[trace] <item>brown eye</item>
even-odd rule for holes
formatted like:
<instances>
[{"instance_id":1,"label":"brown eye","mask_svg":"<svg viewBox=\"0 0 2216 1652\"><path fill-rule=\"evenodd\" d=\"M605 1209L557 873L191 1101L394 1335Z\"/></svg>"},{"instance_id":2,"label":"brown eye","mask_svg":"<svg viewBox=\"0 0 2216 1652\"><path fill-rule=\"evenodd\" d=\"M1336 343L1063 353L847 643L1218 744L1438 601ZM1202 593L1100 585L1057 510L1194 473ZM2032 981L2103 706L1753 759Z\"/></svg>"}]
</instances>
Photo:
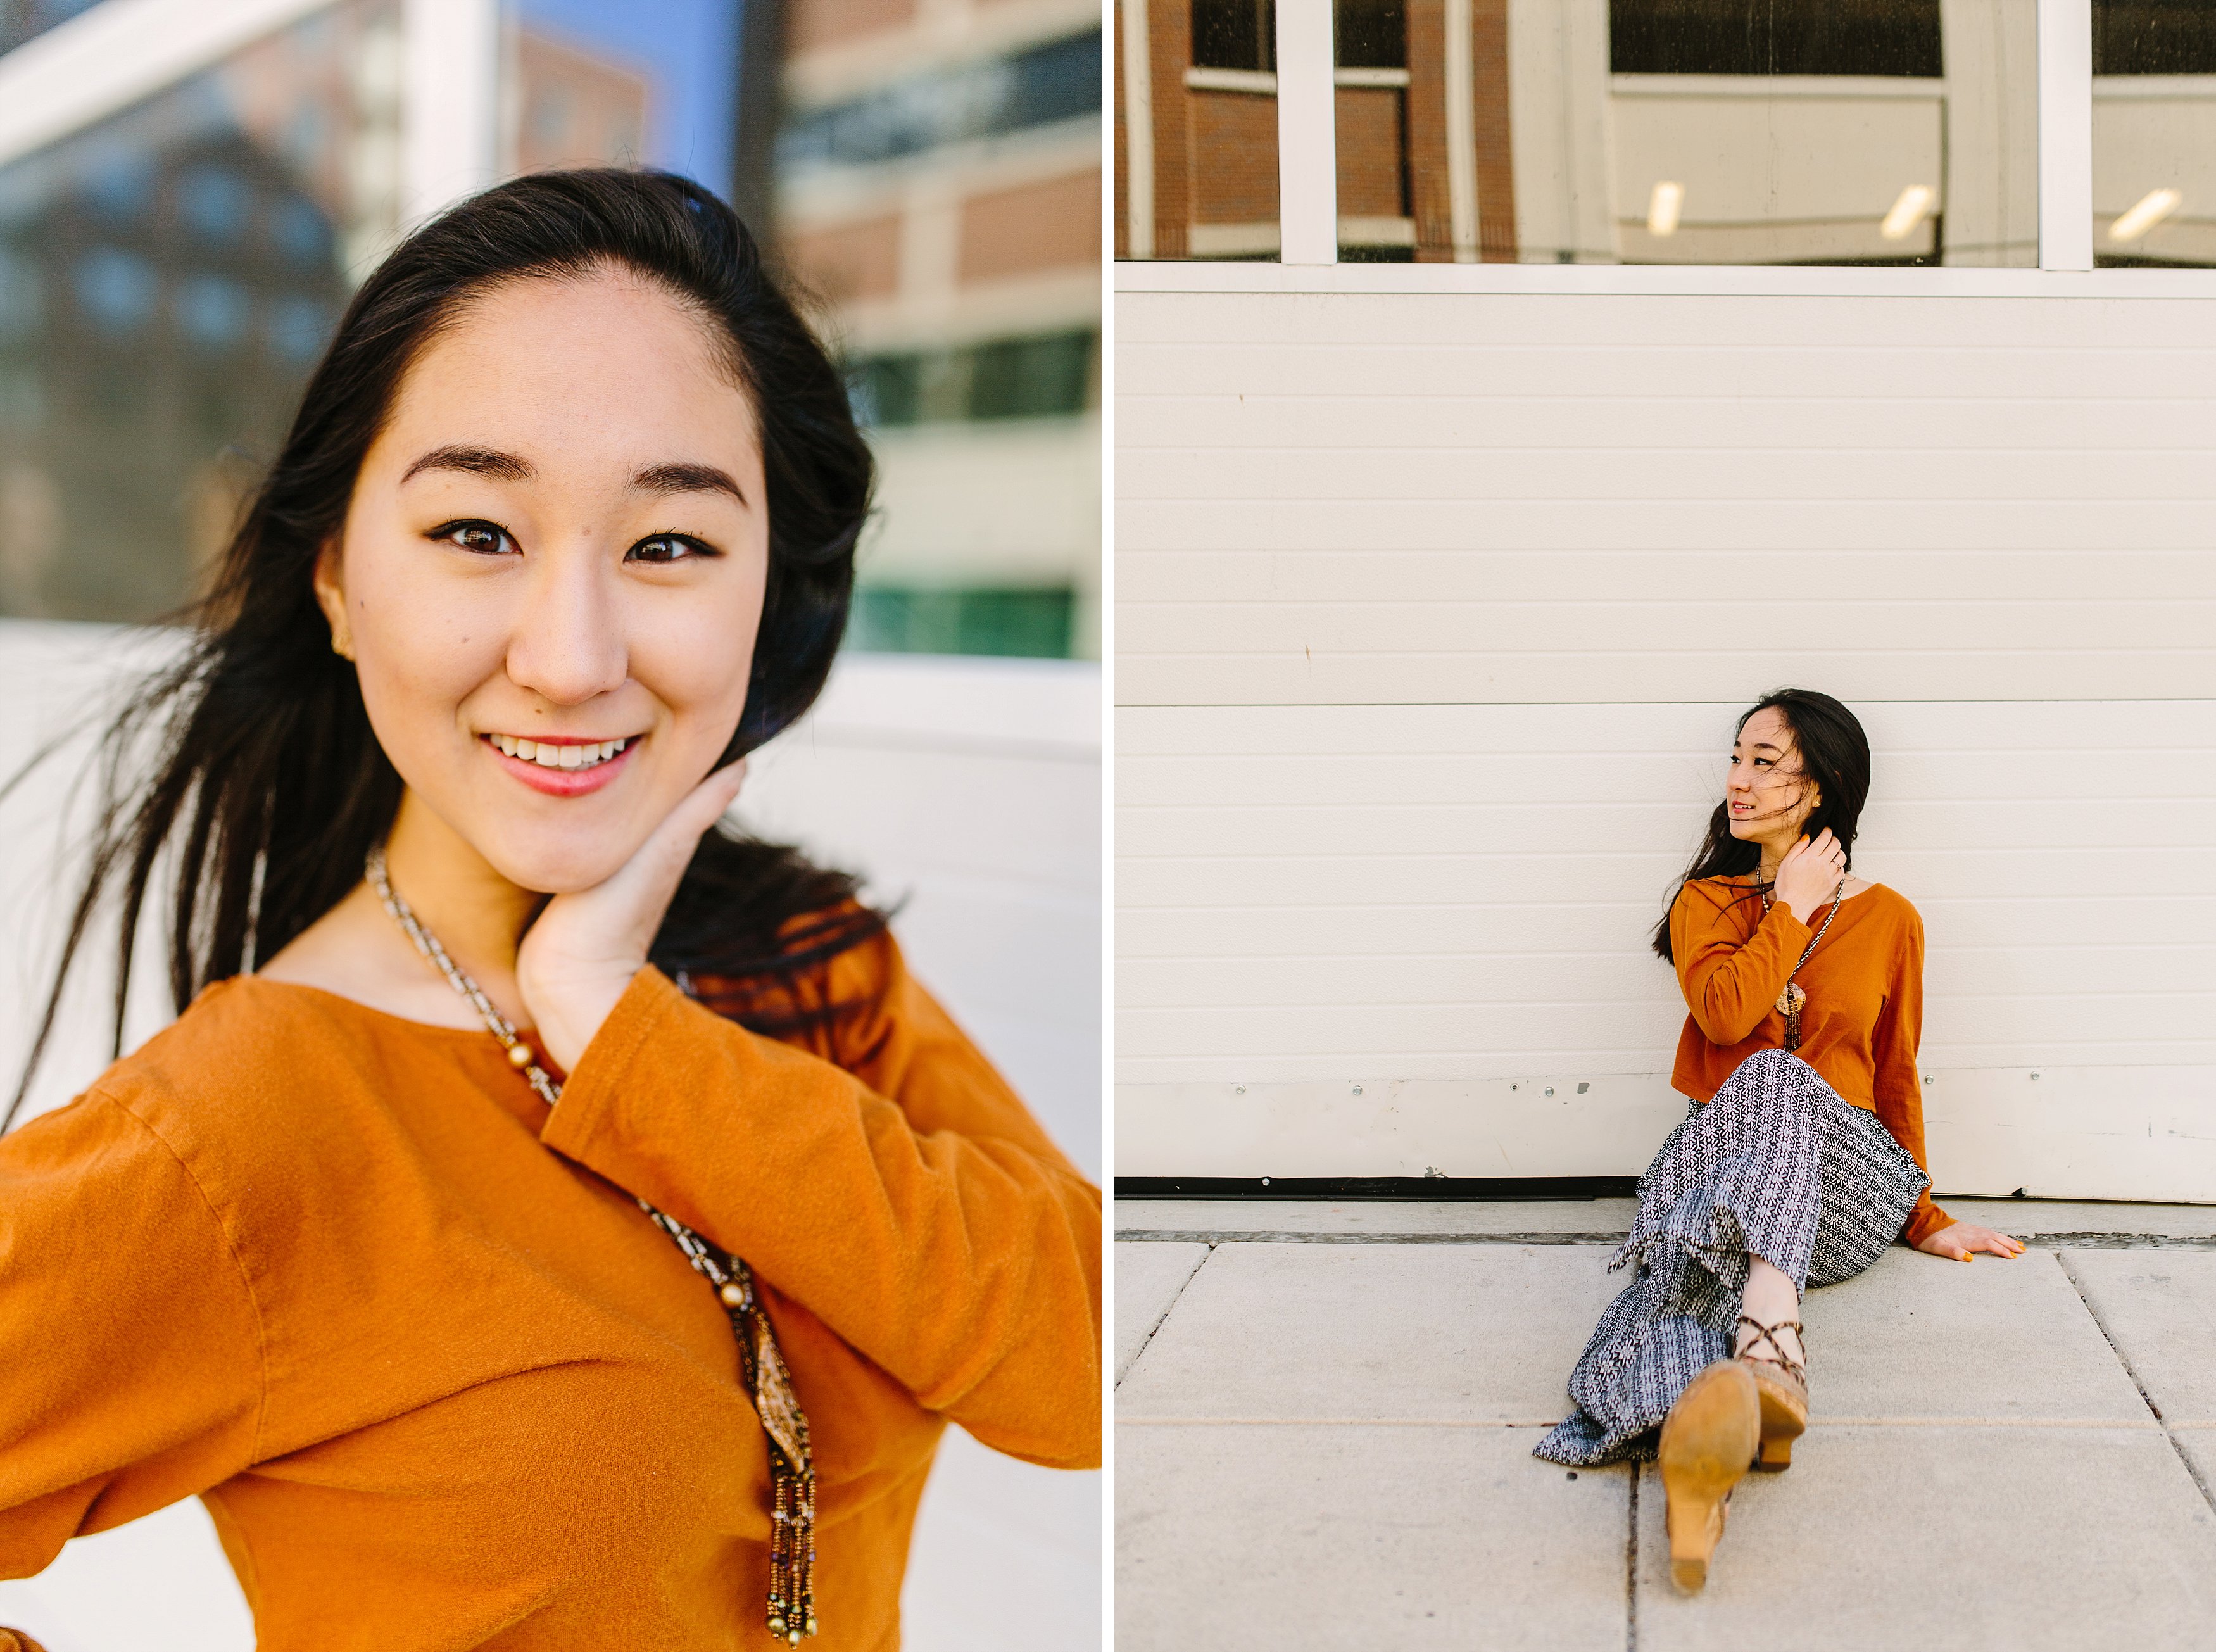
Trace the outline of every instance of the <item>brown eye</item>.
<instances>
[{"instance_id":1,"label":"brown eye","mask_svg":"<svg viewBox=\"0 0 2216 1652\"><path fill-rule=\"evenodd\" d=\"M495 525L481 521L453 523L434 531L432 537L453 544L459 548L481 554L501 555L517 548L510 535Z\"/></svg>"},{"instance_id":2,"label":"brown eye","mask_svg":"<svg viewBox=\"0 0 2216 1652\"><path fill-rule=\"evenodd\" d=\"M700 542L685 535L662 534L643 539L631 548L625 559L631 561L664 564L714 555L711 549Z\"/></svg>"}]
</instances>

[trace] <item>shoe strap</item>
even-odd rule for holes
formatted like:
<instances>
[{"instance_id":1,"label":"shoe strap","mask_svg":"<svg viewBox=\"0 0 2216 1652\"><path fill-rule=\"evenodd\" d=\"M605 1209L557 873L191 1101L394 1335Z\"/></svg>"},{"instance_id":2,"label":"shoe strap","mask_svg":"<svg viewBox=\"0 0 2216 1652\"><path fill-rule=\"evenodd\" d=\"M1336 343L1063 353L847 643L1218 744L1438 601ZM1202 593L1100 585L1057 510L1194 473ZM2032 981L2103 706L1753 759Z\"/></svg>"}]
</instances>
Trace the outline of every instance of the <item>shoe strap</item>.
<instances>
[{"instance_id":1,"label":"shoe strap","mask_svg":"<svg viewBox=\"0 0 2216 1652\"><path fill-rule=\"evenodd\" d=\"M1738 1316L1737 1324L1751 1327L1757 1335L1750 1341L1747 1350L1740 1352L1736 1357L1778 1365L1805 1386L1807 1382L1806 1367L1802 1363L1788 1357L1773 1334L1788 1328L1796 1333L1805 1353L1806 1346L1805 1329L1798 1320L1788 1320L1765 1324L1743 1313ZM1770 1350L1770 1354L1757 1355L1751 1351L1760 1343L1767 1343Z\"/></svg>"}]
</instances>

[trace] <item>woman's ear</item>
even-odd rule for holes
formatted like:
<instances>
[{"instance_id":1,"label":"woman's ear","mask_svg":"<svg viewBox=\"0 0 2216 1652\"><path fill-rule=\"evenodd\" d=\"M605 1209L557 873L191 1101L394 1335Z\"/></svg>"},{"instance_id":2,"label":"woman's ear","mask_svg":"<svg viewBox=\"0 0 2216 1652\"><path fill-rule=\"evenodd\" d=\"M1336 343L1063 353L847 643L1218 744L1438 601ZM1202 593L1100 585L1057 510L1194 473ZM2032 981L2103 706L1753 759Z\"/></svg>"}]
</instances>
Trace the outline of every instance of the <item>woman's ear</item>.
<instances>
[{"instance_id":1,"label":"woman's ear","mask_svg":"<svg viewBox=\"0 0 2216 1652\"><path fill-rule=\"evenodd\" d=\"M330 628L332 651L350 661L354 657L349 628L347 622L345 599L341 576L339 552L335 543L327 543L317 555L312 575L313 592Z\"/></svg>"}]
</instances>

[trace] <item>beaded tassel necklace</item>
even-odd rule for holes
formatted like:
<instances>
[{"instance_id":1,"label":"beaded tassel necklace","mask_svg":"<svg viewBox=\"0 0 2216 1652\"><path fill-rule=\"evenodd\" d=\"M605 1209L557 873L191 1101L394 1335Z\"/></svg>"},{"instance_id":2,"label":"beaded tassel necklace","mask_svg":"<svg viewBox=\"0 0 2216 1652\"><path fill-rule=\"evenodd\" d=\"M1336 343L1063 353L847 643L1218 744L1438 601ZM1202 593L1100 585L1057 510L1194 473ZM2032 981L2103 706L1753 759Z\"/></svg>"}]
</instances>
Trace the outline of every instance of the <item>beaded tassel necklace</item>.
<instances>
[{"instance_id":1,"label":"beaded tassel necklace","mask_svg":"<svg viewBox=\"0 0 2216 1652\"><path fill-rule=\"evenodd\" d=\"M1794 1053L1801 1043L1801 1012L1807 1000L1807 993L1794 978L1808 960L1840 909L1846 878L1843 873L1833 897L1828 914L1794 965L1774 1008L1785 1017L1785 1052ZM1758 885L1765 915L1774 904L1773 885Z\"/></svg>"},{"instance_id":2,"label":"beaded tassel necklace","mask_svg":"<svg viewBox=\"0 0 2216 1652\"><path fill-rule=\"evenodd\" d=\"M741 1353L742 1377L768 1440L773 1496L770 1571L766 1614L769 1634L793 1644L818 1633L814 1600L816 1487L809 1431L748 1266L640 1199L639 1207L678 1247L692 1267L711 1283L727 1314ZM458 966L390 883L383 846L378 845L366 857L366 877L383 905L419 951L475 1008L515 1067L550 1108L558 1102L563 1088L539 1064L535 1050L523 1041L471 977Z\"/></svg>"}]
</instances>

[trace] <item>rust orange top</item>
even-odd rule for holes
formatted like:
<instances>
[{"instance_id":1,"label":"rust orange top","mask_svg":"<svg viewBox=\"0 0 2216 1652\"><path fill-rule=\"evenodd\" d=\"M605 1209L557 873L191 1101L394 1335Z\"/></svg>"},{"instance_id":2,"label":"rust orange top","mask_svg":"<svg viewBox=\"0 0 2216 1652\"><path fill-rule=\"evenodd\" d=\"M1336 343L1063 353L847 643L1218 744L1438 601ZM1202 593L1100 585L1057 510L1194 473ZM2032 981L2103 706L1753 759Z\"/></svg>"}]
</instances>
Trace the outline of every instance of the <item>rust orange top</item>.
<instances>
[{"instance_id":1,"label":"rust orange top","mask_svg":"<svg viewBox=\"0 0 2216 1652\"><path fill-rule=\"evenodd\" d=\"M1748 878L1718 878L1685 884L1671 911L1670 926L1676 969L1690 1012L1680 1039L1672 1081L1678 1092L1704 1104L1749 1055L1784 1043L1784 1017L1775 1006L1790 977L1806 990L1800 1056L1845 1100L1875 1114L1898 1143L1928 1173L1917 1060L1923 1008L1924 934L1920 917L1906 898L1879 884L1846 898L1809 961L1794 977L1793 967L1831 909L1827 903L1804 926L1782 902L1765 909ZM1912 1245L1953 1221L1925 1192L1908 1221L1903 1236Z\"/></svg>"},{"instance_id":2,"label":"rust orange top","mask_svg":"<svg viewBox=\"0 0 2216 1652\"><path fill-rule=\"evenodd\" d=\"M221 983L75 1101L0 1141L0 1577L39 1572L67 1540L200 1494L253 1606L262 1652L516 1648L541 1652L766 1649L768 1461L717 1298L633 1200L639 1195L754 1264L813 1433L818 1473L818 1652L893 1648L911 1522L946 1419L1003 1452L1054 1467L1099 1462L1100 1199L880 937L828 966L836 997L870 1001L830 1030L775 1042L741 1029L643 970L592 1042L551 1113L489 1034L403 1020L311 988L244 977Z\"/></svg>"}]
</instances>

